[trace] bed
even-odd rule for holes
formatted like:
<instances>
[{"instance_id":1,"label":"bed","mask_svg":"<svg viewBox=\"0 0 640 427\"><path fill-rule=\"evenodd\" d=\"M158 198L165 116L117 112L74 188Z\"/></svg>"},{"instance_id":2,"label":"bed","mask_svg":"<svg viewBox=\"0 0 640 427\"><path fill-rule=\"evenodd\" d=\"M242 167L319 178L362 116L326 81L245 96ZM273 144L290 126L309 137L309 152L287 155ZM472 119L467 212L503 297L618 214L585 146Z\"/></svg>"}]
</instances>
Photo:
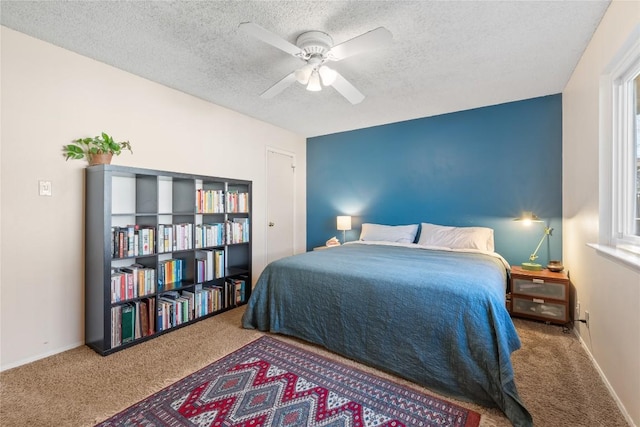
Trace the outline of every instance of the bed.
<instances>
[{"instance_id":1,"label":"bed","mask_svg":"<svg viewBox=\"0 0 640 427\"><path fill-rule=\"evenodd\" d=\"M463 250L435 249L412 243L396 243L363 241L287 257L273 262L266 267L255 286L242 319L243 327L293 336L322 346L334 352L397 375L446 395L488 406L501 408L515 426L531 426L533 421L517 394L510 354L521 346L516 331L504 304L508 264L499 255L477 250Z\"/></svg>"}]
</instances>

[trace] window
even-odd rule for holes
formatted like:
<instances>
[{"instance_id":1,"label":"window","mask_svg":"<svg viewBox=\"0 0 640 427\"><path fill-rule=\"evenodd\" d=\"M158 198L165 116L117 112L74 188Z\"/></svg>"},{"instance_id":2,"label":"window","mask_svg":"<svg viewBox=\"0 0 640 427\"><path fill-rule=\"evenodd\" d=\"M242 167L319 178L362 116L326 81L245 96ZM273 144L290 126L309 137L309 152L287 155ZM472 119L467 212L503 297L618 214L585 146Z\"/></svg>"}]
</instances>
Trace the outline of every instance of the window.
<instances>
[{"instance_id":1,"label":"window","mask_svg":"<svg viewBox=\"0 0 640 427\"><path fill-rule=\"evenodd\" d=\"M640 246L640 140L638 136L640 131L640 115L638 87L640 83L640 59L631 68L628 72L618 78L614 84L614 97L613 114L614 118L613 151L613 171L615 175L613 179L613 233L612 244L623 249L635 246Z\"/></svg>"},{"instance_id":2,"label":"window","mask_svg":"<svg viewBox=\"0 0 640 427\"><path fill-rule=\"evenodd\" d=\"M640 25L609 66L601 82L601 140L600 243L615 248L631 252L640 255L640 46Z\"/></svg>"},{"instance_id":3,"label":"window","mask_svg":"<svg viewBox=\"0 0 640 427\"><path fill-rule=\"evenodd\" d=\"M640 236L640 75L637 75L634 81L635 95L635 156L631 156L635 161L636 168L635 169L635 219L634 223L635 229L634 235Z\"/></svg>"},{"instance_id":4,"label":"window","mask_svg":"<svg viewBox=\"0 0 640 427\"><path fill-rule=\"evenodd\" d=\"M640 130L639 96L638 89L640 78L640 57L627 72L616 80L614 90L614 110L613 163L614 200L613 207L613 236L612 243L623 249L635 246L640 247L640 142L639 134Z\"/></svg>"}]
</instances>

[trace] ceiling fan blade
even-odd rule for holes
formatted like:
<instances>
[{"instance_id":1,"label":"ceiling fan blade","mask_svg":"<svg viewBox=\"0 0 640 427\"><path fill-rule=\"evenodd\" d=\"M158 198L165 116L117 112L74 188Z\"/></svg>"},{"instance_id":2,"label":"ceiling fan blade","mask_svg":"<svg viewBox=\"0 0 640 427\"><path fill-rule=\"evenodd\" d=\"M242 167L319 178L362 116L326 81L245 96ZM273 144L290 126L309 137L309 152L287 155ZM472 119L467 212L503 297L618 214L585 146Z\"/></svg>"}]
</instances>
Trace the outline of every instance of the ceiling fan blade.
<instances>
[{"instance_id":1,"label":"ceiling fan blade","mask_svg":"<svg viewBox=\"0 0 640 427\"><path fill-rule=\"evenodd\" d=\"M366 97L357 89L340 74L336 72L335 80L332 84L333 87L352 104L358 104Z\"/></svg>"},{"instance_id":2,"label":"ceiling fan blade","mask_svg":"<svg viewBox=\"0 0 640 427\"><path fill-rule=\"evenodd\" d=\"M269 99L280 93L294 82L296 81L295 72L292 72L276 83L260 95L261 98Z\"/></svg>"},{"instance_id":3,"label":"ceiling fan blade","mask_svg":"<svg viewBox=\"0 0 640 427\"><path fill-rule=\"evenodd\" d=\"M248 34L283 51L295 56L304 56L304 52L300 48L284 39L272 32L252 22L244 22L239 25L239 28Z\"/></svg>"},{"instance_id":4,"label":"ceiling fan blade","mask_svg":"<svg viewBox=\"0 0 640 427\"><path fill-rule=\"evenodd\" d=\"M391 41L392 35L390 31L383 27L379 27L375 29L354 38L332 47L328 53L329 58L335 61L339 61L348 57L356 55L363 52L381 47Z\"/></svg>"}]
</instances>

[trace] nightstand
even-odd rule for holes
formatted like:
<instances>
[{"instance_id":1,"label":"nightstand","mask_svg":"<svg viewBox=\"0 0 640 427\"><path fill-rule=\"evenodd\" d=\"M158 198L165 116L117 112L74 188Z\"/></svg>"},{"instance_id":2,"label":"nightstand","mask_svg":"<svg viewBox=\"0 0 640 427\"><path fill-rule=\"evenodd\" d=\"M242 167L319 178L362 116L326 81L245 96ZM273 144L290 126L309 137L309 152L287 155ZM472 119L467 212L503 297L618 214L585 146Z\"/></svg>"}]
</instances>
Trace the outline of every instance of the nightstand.
<instances>
[{"instance_id":1,"label":"nightstand","mask_svg":"<svg viewBox=\"0 0 640 427\"><path fill-rule=\"evenodd\" d=\"M570 320L569 304L570 290L570 281L567 271L557 272L552 272L547 269L536 271L526 270L515 265L511 270L511 299L510 303L512 316L528 318L560 324L564 324Z\"/></svg>"}]
</instances>

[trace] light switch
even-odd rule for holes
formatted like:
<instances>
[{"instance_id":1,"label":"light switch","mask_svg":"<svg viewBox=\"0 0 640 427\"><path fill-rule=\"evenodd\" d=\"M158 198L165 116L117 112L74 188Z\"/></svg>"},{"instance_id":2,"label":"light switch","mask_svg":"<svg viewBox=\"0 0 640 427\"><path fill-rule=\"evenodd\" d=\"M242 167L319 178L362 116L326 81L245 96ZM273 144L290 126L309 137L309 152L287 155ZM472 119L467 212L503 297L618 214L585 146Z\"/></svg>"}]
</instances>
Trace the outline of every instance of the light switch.
<instances>
[{"instance_id":1,"label":"light switch","mask_svg":"<svg viewBox=\"0 0 640 427\"><path fill-rule=\"evenodd\" d=\"M52 185L50 181L41 181L43 180L39 181L39 195L42 196L52 196Z\"/></svg>"}]
</instances>

